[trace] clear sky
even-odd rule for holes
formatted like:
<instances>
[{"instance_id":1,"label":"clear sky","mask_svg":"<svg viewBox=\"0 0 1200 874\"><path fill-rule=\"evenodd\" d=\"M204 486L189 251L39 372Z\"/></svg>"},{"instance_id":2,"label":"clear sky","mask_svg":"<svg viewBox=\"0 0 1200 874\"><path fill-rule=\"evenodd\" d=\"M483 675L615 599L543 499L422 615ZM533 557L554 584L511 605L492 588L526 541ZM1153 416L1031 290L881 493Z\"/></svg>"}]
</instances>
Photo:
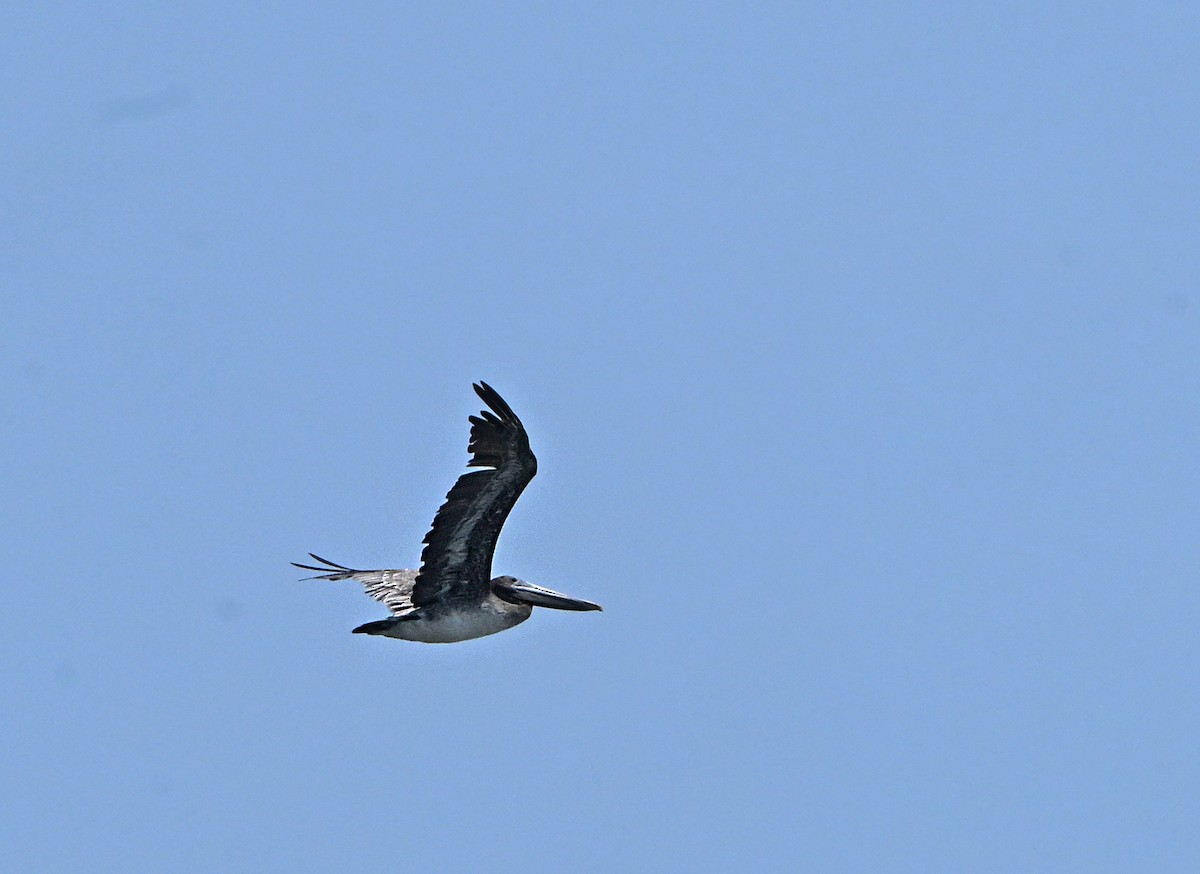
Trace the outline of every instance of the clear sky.
<instances>
[{"instance_id":1,"label":"clear sky","mask_svg":"<svg viewBox=\"0 0 1200 874\"><path fill-rule=\"evenodd\" d=\"M0 620L0 851L12 871L612 870L878 872L1199 871L1200 496L1200 6L1183 3L558 4L214 3L6 4L0 19L0 181L0 541L6 582ZM490 381L523 417L542 465L500 539L496 569L604 604L605 613L541 612L499 636L441 648L349 634L384 610L351 585L305 581L287 564L310 550L356 567L413 567L432 515L463 465L474 379Z\"/></svg>"}]
</instances>

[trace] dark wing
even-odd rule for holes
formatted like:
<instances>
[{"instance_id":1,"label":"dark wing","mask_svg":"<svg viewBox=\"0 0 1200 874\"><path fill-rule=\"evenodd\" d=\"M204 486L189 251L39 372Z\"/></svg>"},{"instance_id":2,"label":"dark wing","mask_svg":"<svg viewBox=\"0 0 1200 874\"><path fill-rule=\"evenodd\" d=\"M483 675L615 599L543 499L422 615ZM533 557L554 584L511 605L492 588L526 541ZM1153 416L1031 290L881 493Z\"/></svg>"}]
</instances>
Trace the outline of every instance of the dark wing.
<instances>
[{"instance_id":1,"label":"dark wing","mask_svg":"<svg viewBox=\"0 0 1200 874\"><path fill-rule=\"evenodd\" d=\"M422 564L412 591L412 604L417 607L444 600L478 600L488 592L495 543L507 516L523 490L536 473L537 466L523 425L505 401L487 383L481 383L473 388L493 412L484 411L468 418L472 424L468 451L472 454L467 467L486 467L491 469L463 474L450 491L424 540Z\"/></svg>"}]
</instances>

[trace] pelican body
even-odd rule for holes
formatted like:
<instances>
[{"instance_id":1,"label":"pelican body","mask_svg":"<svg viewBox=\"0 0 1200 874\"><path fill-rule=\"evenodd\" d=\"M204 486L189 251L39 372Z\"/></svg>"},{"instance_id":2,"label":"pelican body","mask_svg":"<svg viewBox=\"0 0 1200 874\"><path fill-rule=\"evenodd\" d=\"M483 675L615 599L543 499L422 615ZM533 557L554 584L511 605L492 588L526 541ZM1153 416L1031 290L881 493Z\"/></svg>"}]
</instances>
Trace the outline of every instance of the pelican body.
<instances>
[{"instance_id":1,"label":"pelican body","mask_svg":"<svg viewBox=\"0 0 1200 874\"><path fill-rule=\"evenodd\" d=\"M536 606L573 611L602 610L598 604L576 599L510 576L490 577L494 547L508 514L538 468L522 423L496 391L483 382L472 387L490 409L470 418L469 466L486 468L462 474L448 494L424 540L420 569L356 570L310 554L319 565L292 563L298 568L320 572L311 579L354 580L363 585L367 593L388 607L392 616L356 627L354 632L428 643L451 643L494 634L526 621Z\"/></svg>"}]
</instances>

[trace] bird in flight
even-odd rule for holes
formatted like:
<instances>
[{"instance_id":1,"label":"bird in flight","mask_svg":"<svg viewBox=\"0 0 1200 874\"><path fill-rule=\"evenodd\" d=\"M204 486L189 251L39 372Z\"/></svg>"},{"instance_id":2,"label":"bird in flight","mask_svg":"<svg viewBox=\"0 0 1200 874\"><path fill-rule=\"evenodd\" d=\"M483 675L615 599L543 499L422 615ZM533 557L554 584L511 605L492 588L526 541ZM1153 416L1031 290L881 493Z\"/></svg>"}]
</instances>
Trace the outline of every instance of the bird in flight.
<instances>
[{"instance_id":1,"label":"bird in flight","mask_svg":"<svg viewBox=\"0 0 1200 874\"><path fill-rule=\"evenodd\" d=\"M576 599L510 576L490 577L493 554L501 528L524 488L536 474L537 464L522 422L494 389L482 382L472 387L489 409L469 418L471 425L468 467L486 468L461 474L437 513L424 542L420 569L354 570L309 553L318 565L292 563L295 567L320 573L308 579L355 580L364 586L367 593L388 607L392 616L356 627L354 632L429 643L451 643L485 636L516 626L530 617L534 606L574 611L602 610L598 604Z\"/></svg>"}]
</instances>

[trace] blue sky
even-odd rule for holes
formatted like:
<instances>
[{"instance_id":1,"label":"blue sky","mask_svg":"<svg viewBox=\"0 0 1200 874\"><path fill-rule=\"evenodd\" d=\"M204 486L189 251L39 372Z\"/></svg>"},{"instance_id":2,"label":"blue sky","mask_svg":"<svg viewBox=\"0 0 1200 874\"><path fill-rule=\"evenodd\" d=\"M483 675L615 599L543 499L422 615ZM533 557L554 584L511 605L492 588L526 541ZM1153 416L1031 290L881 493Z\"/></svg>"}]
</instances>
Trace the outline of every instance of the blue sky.
<instances>
[{"instance_id":1,"label":"blue sky","mask_svg":"<svg viewBox=\"0 0 1200 874\"><path fill-rule=\"evenodd\" d=\"M1186 4L467 4L321 6L210 4L8 4L0 28L4 206L0 213L0 476L6 603L0 614L0 833L7 862L20 871L407 870L1200 871L1198 496L1200 11ZM305 581L287 564L311 550L354 566L412 566L434 511L461 468L477 379L490 381L523 417L542 464L501 538L496 568L604 604L604 614L537 613L523 627L446 648L350 635L382 609L351 586Z\"/></svg>"}]
</instances>

